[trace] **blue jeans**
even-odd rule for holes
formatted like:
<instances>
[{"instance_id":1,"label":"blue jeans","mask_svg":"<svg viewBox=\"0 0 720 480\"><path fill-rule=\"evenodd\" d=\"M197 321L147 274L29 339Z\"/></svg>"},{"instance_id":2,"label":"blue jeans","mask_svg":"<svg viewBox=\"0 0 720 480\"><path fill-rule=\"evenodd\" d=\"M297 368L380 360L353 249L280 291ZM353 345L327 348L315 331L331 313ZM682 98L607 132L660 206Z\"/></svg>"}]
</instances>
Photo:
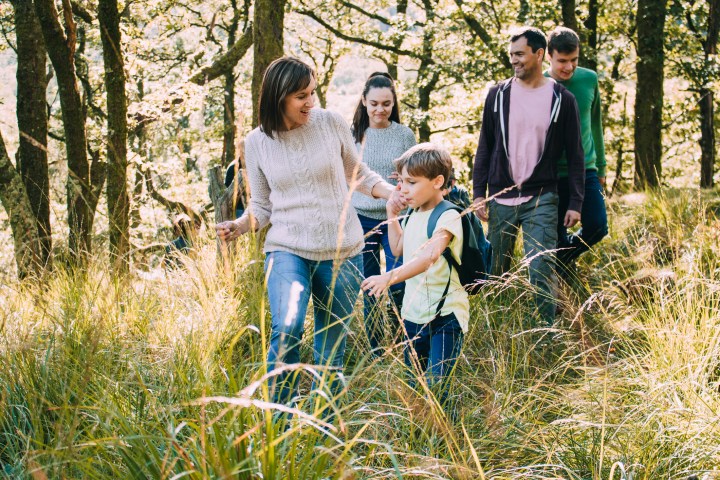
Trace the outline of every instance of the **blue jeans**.
<instances>
[{"instance_id":1,"label":"blue jeans","mask_svg":"<svg viewBox=\"0 0 720 480\"><path fill-rule=\"evenodd\" d=\"M333 261L312 261L284 251L274 251L267 254L265 261L265 270L268 277L268 294L272 320L272 327L267 362L268 372L282 364L296 364L300 362L300 347L308 304L312 294L314 309L314 360L316 365L328 367L323 373L322 383L327 384L334 397L344 388L341 381L347 332L360 287L362 267L360 254L350 258L335 266ZM296 391L297 372L288 372L275 376L270 385L275 403L288 404ZM316 385L317 379L313 383L313 390Z\"/></svg>"},{"instance_id":2,"label":"blue jeans","mask_svg":"<svg viewBox=\"0 0 720 480\"><path fill-rule=\"evenodd\" d=\"M581 222L582 228L575 234L568 234L567 228L563 224L564 217L567 211L569 202L569 183L567 178L560 178L558 185L559 202L558 211L558 248L564 249L557 252L557 259L560 264L565 265L577 259L580 255L588 250L608 234L608 225L607 214L603 192L596 170L586 170L585 193L581 214Z\"/></svg>"},{"instance_id":3,"label":"blue jeans","mask_svg":"<svg viewBox=\"0 0 720 480\"><path fill-rule=\"evenodd\" d=\"M393 255L390 247L387 226L384 220L374 219L358 214L359 219L365 234L365 245L363 253L363 264L365 277L381 274L380 255L381 248L385 253L386 269L391 270L402 265L402 257L397 258ZM382 305L378 305L378 299L364 294L364 323L371 350L375 351L383 342L385 331L382 320ZM401 310L405 284L401 282L390 287L390 295L394 303L394 307L390 309L389 316L393 323L392 330L397 331L400 323L394 312Z\"/></svg>"},{"instance_id":4,"label":"blue jeans","mask_svg":"<svg viewBox=\"0 0 720 480\"><path fill-rule=\"evenodd\" d=\"M492 246L492 274L499 277L510 269L513 251L518 231L522 227L524 253L526 258L530 258L529 269L529 279L535 290L535 299L538 316L541 326L551 326L554 321L556 306L555 292L557 280L554 255L546 252L556 248L557 236L558 193L548 192L534 197L521 205L513 206L502 205L493 200L489 204L488 238Z\"/></svg>"},{"instance_id":5,"label":"blue jeans","mask_svg":"<svg viewBox=\"0 0 720 480\"><path fill-rule=\"evenodd\" d=\"M429 387L434 387L437 397L441 404L445 404L447 397L447 380L460 354L464 336L462 329L455 315L451 314L437 317L427 324L418 324L404 319L404 324L408 342L404 351L405 363L411 370L415 364L413 358L413 351L417 358L420 370L425 373Z\"/></svg>"}]
</instances>

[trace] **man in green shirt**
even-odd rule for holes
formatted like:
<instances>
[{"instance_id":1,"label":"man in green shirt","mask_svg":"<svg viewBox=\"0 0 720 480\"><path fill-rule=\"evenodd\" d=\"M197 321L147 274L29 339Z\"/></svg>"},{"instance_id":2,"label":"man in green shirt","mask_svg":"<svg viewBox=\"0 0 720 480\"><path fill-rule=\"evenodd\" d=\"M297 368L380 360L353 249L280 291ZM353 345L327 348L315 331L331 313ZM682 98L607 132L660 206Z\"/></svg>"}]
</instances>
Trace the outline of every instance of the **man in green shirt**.
<instances>
[{"instance_id":1,"label":"man in green shirt","mask_svg":"<svg viewBox=\"0 0 720 480\"><path fill-rule=\"evenodd\" d=\"M561 220L558 223L558 251L557 255L559 274L568 277L568 267L582 254L608 234L608 226L607 215L603 192L606 164L605 160L601 106L597 75L594 71L578 66L580 43L578 35L570 29L563 27L558 27L548 35L548 50L551 69L544 74L565 86L575 97L578 105L581 130L581 141L585 156L585 194L581 214L581 229L575 234L569 233ZM568 207L569 197L567 162L564 157L558 164L560 180L558 185L559 201L558 219L562 220Z\"/></svg>"}]
</instances>

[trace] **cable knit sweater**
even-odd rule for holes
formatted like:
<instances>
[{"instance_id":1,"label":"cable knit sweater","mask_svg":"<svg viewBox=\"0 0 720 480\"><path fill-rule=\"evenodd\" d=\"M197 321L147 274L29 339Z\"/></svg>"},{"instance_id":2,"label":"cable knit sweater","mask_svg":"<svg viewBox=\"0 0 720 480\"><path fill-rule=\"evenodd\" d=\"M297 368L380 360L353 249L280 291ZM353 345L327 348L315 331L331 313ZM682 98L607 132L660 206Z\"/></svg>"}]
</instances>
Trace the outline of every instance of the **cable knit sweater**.
<instances>
[{"instance_id":1,"label":"cable knit sweater","mask_svg":"<svg viewBox=\"0 0 720 480\"><path fill-rule=\"evenodd\" d=\"M390 182L389 175L396 171L394 160L398 158L410 148L416 144L415 136L412 130L406 126L392 121L389 127L380 129L372 128L366 128L364 142L356 144L357 148L361 153L363 162L372 170L382 176L384 180ZM354 192L352 203L359 214L378 220L387 220L386 203L383 199L373 199Z\"/></svg>"},{"instance_id":2,"label":"cable knit sweater","mask_svg":"<svg viewBox=\"0 0 720 480\"><path fill-rule=\"evenodd\" d=\"M245 157L251 193L250 204L247 214L253 215L261 228L270 224L264 247L264 252L287 251L309 260L318 261L347 258L360 253L364 245L363 232L355 211L350 202L352 189L370 196L374 185L382 181L381 177L360 161L348 125L339 114L314 107L306 124L290 131L274 133L275 139L271 139L257 128L248 135L245 142Z\"/></svg>"}]
</instances>

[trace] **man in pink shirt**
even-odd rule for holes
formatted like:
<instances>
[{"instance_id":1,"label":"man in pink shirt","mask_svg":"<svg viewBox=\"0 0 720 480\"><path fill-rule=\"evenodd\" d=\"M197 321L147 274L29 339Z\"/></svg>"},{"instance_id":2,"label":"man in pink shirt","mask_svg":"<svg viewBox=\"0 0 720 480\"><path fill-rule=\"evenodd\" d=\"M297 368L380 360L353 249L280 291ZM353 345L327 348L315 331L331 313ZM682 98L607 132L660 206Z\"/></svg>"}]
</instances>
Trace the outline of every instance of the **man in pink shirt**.
<instances>
[{"instance_id":1,"label":"man in pink shirt","mask_svg":"<svg viewBox=\"0 0 720 480\"><path fill-rule=\"evenodd\" d=\"M570 202L563 222L568 228L579 222L584 193L584 161L577 104L573 95L561 85L543 75L542 65L548 41L541 30L530 27L523 27L514 32L510 41L509 56L516 75L490 89L484 107L482 127L473 170L473 190L477 215L489 223L489 240L493 246L492 273L499 276L509 270L517 233L522 229L525 256L529 259L529 278L535 288L536 312L534 326L550 327L554 323L556 279L553 252L557 244L558 200L558 163L564 153L567 159L570 190ZM495 197L486 203L487 196Z\"/></svg>"}]
</instances>

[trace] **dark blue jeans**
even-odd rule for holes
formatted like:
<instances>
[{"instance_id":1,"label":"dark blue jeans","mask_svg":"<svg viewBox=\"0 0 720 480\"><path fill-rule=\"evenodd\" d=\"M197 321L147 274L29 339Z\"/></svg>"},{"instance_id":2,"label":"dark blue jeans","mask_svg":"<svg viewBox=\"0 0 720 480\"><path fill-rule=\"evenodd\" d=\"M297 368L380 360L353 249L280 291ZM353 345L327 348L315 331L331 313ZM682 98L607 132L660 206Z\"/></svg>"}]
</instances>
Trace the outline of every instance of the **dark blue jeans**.
<instances>
[{"instance_id":1,"label":"dark blue jeans","mask_svg":"<svg viewBox=\"0 0 720 480\"><path fill-rule=\"evenodd\" d=\"M447 399L447 379L455 364L461 350L464 336L462 329L455 315L451 314L444 316L438 316L429 323L425 324L418 324L405 320L404 324L408 341L404 351L405 363L412 370L415 364L413 353L417 356L417 360L420 371L425 373L428 385L432 387L439 401L444 404Z\"/></svg>"},{"instance_id":2,"label":"dark blue jeans","mask_svg":"<svg viewBox=\"0 0 720 480\"><path fill-rule=\"evenodd\" d=\"M334 261L312 261L284 251L275 251L267 254L265 261L268 294L272 320L272 329L267 361L268 372L284 364L296 364L300 362L300 347L308 304L312 294L314 310L314 364L324 367L322 378L313 381L313 391L317 386L317 382L328 385L333 396L337 396L343 388L341 378L348 329L360 287L362 267L360 254L333 265ZM288 372L275 376L270 385L274 403L288 404L296 390L297 372Z\"/></svg>"},{"instance_id":3,"label":"dark blue jeans","mask_svg":"<svg viewBox=\"0 0 720 480\"><path fill-rule=\"evenodd\" d=\"M560 178L558 185L559 202L558 211L558 248L563 250L559 250L556 255L557 260L563 265L573 262L583 253L587 251L609 233L607 215L603 192L596 170L586 170L585 193L581 214L581 229L575 234L568 234L567 228L563 224L564 217L567 211L569 202L569 184L567 178Z\"/></svg>"},{"instance_id":4,"label":"dark blue jeans","mask_svg":"<svg viewBox=\"0 0 720 480\"><path fill-rule=\"evenodd\" d=\"M358 214L359 219L365 234L365 244L363 255L364 276L367 277L381 274L380 250L385 250L386 270L391 270L402 265L402 257L397 258L393 255L390 247L387 226L384 220L374 219ZM383 344L383 339L387 330L383 324L383 315L384 305L379 303L375 297L364 295L364 323L371 350L374 351ZM403 281L390 287L390 295L394 304L388 313L392 323L391 327L393 336L398 330L399 322L394 310L401 311L405 285Z\"/></svg>"}]
</instances>

